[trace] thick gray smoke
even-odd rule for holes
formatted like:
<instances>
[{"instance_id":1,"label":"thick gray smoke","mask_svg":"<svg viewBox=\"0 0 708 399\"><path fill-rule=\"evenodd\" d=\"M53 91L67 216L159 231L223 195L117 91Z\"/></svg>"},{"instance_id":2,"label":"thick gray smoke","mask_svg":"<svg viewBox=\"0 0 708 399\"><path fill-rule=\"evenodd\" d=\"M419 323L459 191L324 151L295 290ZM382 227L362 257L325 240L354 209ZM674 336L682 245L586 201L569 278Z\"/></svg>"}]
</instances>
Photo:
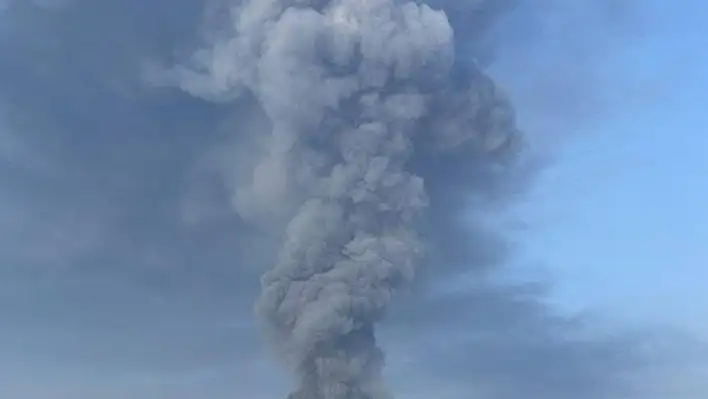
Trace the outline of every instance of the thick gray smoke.
<instances>
[{"instance_id":1,"label":"thick gray smoke","mask_svg":"<svg viewBox=\"0 0 708 399\"><path fill-rule=\"evenodd\" d=\"M302 5L261 19L273 4L264 0L250 5L229 0L0 0L0 301L0 398L271 398L292 387L262 354L251 306L259 291L258 276L276 264L274 254L299 206L318 195L306 182L320 183L344 157L334 141L360 119L392 125L414 124L390 107L377 115L362 115L359 107L361 63L333 63L322 32L335 32L331 24L304 25L328 20ZM383 103L418 97L424 106L414 129L404 131L413 149L405 170L422 177L429 204L411 222L425 248L418 257L415 281L426 285L426 291L403 290L376 331L388 358L386 373L392 390L404 397L521 399L705 398L704 383L682 394L660 385L689 374L681 353L671 363L645 356L644 348L656 348L654 337L664 333L652 326L641 326L636 335L617 320L598 328L612 309L602 309L598 319L563 309L547 287L530 286L517 270L500 267L515 261L508 235L492 235L476 215L489 216L487 202L470 200L495 194L490 200L509 199L509 190L529 181L528 168L508 167L517 160L508 142L495 152L472 151L469 142L447 152L434 146L442 131L471 134L478 125L462 92L476 86L493 87L474 66L486 64L495 49L494 74L511 86L523 120L524 138L536 151L539 147L527 114L576 120L574 99L617 87L570 70L617 72L605 55L617 48L617 39L598 41L610 31L599 21L606 0L526 0L489 32L504 1L430 0L427 4L446 13L437 20L452 27L454 40L439 44L455 52L426 65L423 61L431 48L410 59L410 78L389 80L375 92ZM299 50L280 58L280 72L290 68L292 78L273 83L275 45L269 45L269 61L262 43L275 42L276 25L283 33L284 21L303 25L278 48L294 50L292 40L314 44L319 65ZM286 158L270 155L273 127L298 116L297 142ZM353 80L352 96L334 106L313 107L313 93L339 95L337 84L328 93L320 83L331 76ZM416 43L430 43L432 29L417 37L398 28L396 51L387 52L389 63L400 59ZM166 74L150 75L152 82L178 84L186 91L145 84L145 61L182 65ZM368 334L340 337L349 354L377 353ZM322 118L320 125L285 106L273 110L273 102L289 94ZM304 177L296 176L305 150L325 160ZM291 339L276 347L292 367L297 365ZM274 343L291 336L291 329L269 328ZM566 124L541 124L545 139L549 128L567 136ZM373 35L388 25L351 33L353 38ZM308 64L311 78L322 72L321 80L303 81L303 70ZM304 135L306 125L311 125L325 137ZM686 7L671 10L683 25ZM464 290L448 291L450 281L464 283ZM639 67L649 61L632 52ZM562 29L545 30L547 19ZM460 216L472 206L476 217ZM202 50L188 62L196 43ZM434 126L449 121L449 130ZM327 204L341 206L340 198Z\"/></svg>"},{"instance_id":2,"label":"thick gray smoke","mask_svg":"<svg viewBox=\"0 0 708 399\"><path fill-rule=\"evenodd\" d=\"M275 266L263 276L257 312L266 325L279 355L296 374L300 385L291 398L388 398L381 376L384 360L375 338L375 324L381 320L395 292L413 279L426 251L425 230L448 222L457 214L458 204L483 191L512 164L520 143L511 106L490 79L469 59L456 58L456 36L445 12L419 2L388 0L291 1L275 0L251 0L231 6L230 31L217 34L211 46L196 53L190 67L171 71L185 90L212 99L232 99L247 92L262 106L271 124L263 146L263 154L252 167L252 175L235 189L233 204L243 218L272 229L282 236ZM470 16L486 15L498 2L465 4Z\"/></svg>"}]
</instances>

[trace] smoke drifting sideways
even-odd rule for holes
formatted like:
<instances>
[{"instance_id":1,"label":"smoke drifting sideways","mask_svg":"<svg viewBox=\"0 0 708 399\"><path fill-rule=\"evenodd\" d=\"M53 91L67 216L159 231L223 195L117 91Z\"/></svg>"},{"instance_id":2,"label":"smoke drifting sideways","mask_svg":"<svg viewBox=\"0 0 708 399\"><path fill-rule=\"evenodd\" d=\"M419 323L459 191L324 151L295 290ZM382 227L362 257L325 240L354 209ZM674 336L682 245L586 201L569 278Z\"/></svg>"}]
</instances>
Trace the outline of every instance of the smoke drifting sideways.
<instances>
[{"instance_id":1,"label":"smoke drifting sideways","mask_svg":"<svg viewBox=\"0 0 708 399\"><path fill-rule=\"evenodd\" d=\"M426 231L445 236L445 224L460 216L460 206L474 197L492 193L516 166L523 140L517 128L513 108L494 82L469 58L458 57L456 44L467 39L456 35L445 12L422 3L388 0L288 1L251 1L230 5L228 29L210 31L210 44L196 52L188 63L162 74L163 83L175 83L191 94L215 101L228 101L251 95L267 116L271 126L258 137L262 152L252 166L250 175L234 186L233 205L241 217L278 235L282 241L275 266L264 275L256 310L277 353L296 375L300 385L290 398L377 399L391 396L382 381L383 353L375 341L375 326L383 318L395 292L412 281L434 240L427 240ZM492 18L500 2L465 2L471 16Z\"/></svg>"},{"instance_id":2,"label":"smoke drifting sideways","mask_svg":"<svg viewBox=\"0 0 708 399\"><path fill-rule=\"evenodd\" d=\"M27 359L30 346L38 359L61 359L61 371L78 364L92 373L79 375L74 388L61 392L39 373L27 374L27 389L9 390L7 396L27 397L37 387L68 397L110 397L130 389L114 373L137 375L152 382L132 388L137 396L215 397L259 397L280 389L281 376L255 372L250 355L257 341L248 325L238 332L213 326L237 319L249 320L251 302L258 294L257 274L273 265L271 240L284 243L287 224L316 189L343 157L338 139L355 137L341 132L361 121L395 127L383 133L405 132L412 150L404 170L422 178L429 205L417 207L408 226L419 233L417 283L436 284L470 270L498 270L510 253L504 236L495 238L481 223L466 223L461 216L475 197L510 198L508 191L530 182L514 148L523 141L514 129L498 128L499 140L490 152L471 143L493 129L481 129L485 106L475 117L471 99L490 102L500 93L474 65L484 51L477 43L502 2L430 0L431 9L443 9L454 38L432 47L454 49L430 65L423 62L434 50L406 53L416 43L429 41L431 29L418 36L401 33L394 51L381 50L390 64L410 54L410 76L398 77L366 92L383 104L374 115L362 115L358 91L335 106L310 107L315 94L338 99L339 82L325 90L318 79L302 80L302 68L312 72L307 77L348 77L359 82L360 62L338 64L327 57L327 36L302 28L282 43L315 36L313 61L295 50L282 60L283 80L261 87L263 72L278 68L275 58L265 63L262 44L276 41L272 29L284 14L312 16L309 22L325 21L302 3L286 13L273 2L260 1L261 10L228 0L212 1L73 0L60 7L33 6L31 1L16 1L0 14L0 49L13 57L0 57L0 106L3 111L0 149L3 228L0 245L4 293L17 291L17 297L3 302L3 332L27 342L16 358ZM401 295L380 329L380 337L390 357L390 380L396 392L443 397L483 396L500 399L523 397L574 398L658 397L626 393L625 374L643 371L644 359L635 358L635 348L647 342L643 337L587 333L546 301L547 293L478 282L482 285L451 295ZM209 44L190 61L162 76L207 102L174 89L153 90L139 76L145 58L172 62L175 48L194 43L194 27L207 4L202 39ZM349 353L381 353L372 347L370 324L339 340ZM294 148L275 152L274 125L289 127L270 114L299 123ZM233 202L248 225L233 211L218 175L200 170L204 157L210 166L212 147L218 147L218 168L225 162L226 183L233 189ZM236 362L252 373L236 372L219 381L192 378L192 370L212 369ZM260 308L274 341L293 336L266 307ZM421 98L421 116L406 118L393 99ZM112 325L133 326L136 334L97 332L92 325L107 318ZM303 359L288 340L288 346L276 347L294 370ZM373 29L351 29L352 35L374 34L401 26L384 18ZM265 105L290 93L310 116L302 117L291 109L292 98L279 107ZM595 24L582 18L568 36L597 32ZM357 253L352 246L344 256L361 264L376 251ZM390 228L399 214L392 210L376 221ZM101 392L78 393L88 379L99 385ZM363 379L373 386L379 364L360 369L374 375ZM149 306L154 296L166 297L167 308ZM584 94L588 81L580 79L571 89ZM517 8L514 29L529 16ZM311 125L324 136L305 135L303 125ZM326 197L331 210L347 201ZM425 15L439 15L437 28L445 26L441 13L426 10ZM539 2L526 2L530 9L542 13ZM312 155L308 165L300 155L306 150ZM526 73L529 65L519 63L518 73ZM226 137L233 138L234 146L222 146ZM26 314L39 321L28 326ZM191 371L173 375L174 367ZM320 2L320 14L331 6ZM669 368L657 380L677 371ZM270 87L270 97L258 94ZM336 249L336 241L321 250Z\"/></svg>"}]
</instances>

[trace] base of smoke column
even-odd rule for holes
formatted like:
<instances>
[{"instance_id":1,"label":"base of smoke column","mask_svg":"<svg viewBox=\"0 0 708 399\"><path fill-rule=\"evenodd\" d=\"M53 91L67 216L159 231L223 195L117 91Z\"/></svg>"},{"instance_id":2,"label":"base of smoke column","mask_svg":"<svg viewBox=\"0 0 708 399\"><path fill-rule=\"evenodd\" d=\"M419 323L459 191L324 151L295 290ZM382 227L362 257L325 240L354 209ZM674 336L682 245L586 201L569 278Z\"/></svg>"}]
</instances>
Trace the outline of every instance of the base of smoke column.
<instances>
[{"instance_id":1,"label":"base of smoke column","mask_svg":"<svg viewBox=\"0 0 708 399\"><path fill-rule=\"evenodd\" d=\"M321 390L319 386L313 383L314 384L306 384L302 386L296 391L288 395L285 399L374 399L374 396L366 392L359 387L347 384L342 384L330 385L330 389Z\"/></svg>"},{"instance_id":2,"label":"base of smoke column","mask_svg":"<svg viewBox=\"0 0 708 399\"><path fill-rule=\"evenodd\" d=\"M371 396L367 395L362 392L355 391L351 391L343 395L324 395L317 392L313 392L305 390L300 390L295 392L294 392L287 396L286 399L372 399Z\"/></svg>"},{"instance_id":3,"label":"base of smoke column","mask_svg":"<svg viewBox=\"0 0 708 399\"><path fill-rule=\"evenodd\" d=\"M380 377L383 360L383 354L377 346L374 330L374 325L370 323L364 323L357 328L343 335L335 336L330 340L323 341L313 348L310 356L305 358L297 369L297 373L300 379L298 389L286 397L286 399L370 399L382 397L368 392L372 384L367 384L362 381L371 381L371 375ZM330 366L347 368L346 361L357 358L362 361L357 368L350 370L359 370L351 375L326 378L322 376L321 371L322 364L329 364Z\"/></svg>"},{"instance_id":4,"label":"base of smoke column","mask_svg":"<svg viewBox=\"0 0 708 399\"><path fill-rule=\"evenodd\" d=\"M309 394L306 392L298 391L290 394L285 398L288 399L322 399L318 396L313 395L311 394L307 395Z\"/></svg>"}]
</instances>

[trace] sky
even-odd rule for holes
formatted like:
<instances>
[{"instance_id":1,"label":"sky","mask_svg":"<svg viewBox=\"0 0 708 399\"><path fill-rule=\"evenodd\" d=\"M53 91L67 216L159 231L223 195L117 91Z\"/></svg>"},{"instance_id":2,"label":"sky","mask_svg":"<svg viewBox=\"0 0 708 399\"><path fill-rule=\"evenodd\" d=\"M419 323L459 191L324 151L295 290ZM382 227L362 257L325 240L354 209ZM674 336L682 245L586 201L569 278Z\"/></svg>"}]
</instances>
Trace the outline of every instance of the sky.
<instances>
[{"instance_id":1,"label":"sky","mask_svg":"<svg viewBox=\"0 0 708 399\"><path fill-rule=\"evenodd\" d=\"M259 338L251 308L258 291L258 275L268 263L269 243L233 213L223 183L214 172L215 155L232 154L228 128L238 116L229 106L208 104L181 92L143 91L137 73L151 57L170 59L180 45L193 41L202 1L123 1L38 2L39 6L9 1L0 17L0 232L0 396L22 398L259 398L284 397L290 385L287 374L271 359ZM528 2L499 28L496 58L490 70L516 103L520 125L549 161L526 193L501 218L500 229L514 242L515 252L488 282L477 277L439 276L457 281L457 291L441 289L442 295L404 294L380 332L389 357L388 376L399 398L514 398L530 396L553 399L648 398L695 399L708 395L707 361L703 341L708 341L708 296L701 284L707 279L708 187L703 178L708 171L708 117L700 104L708 85L708 54L701 50L708 7L696 0L678 0L671 5L657 0L627 3L626 9L603 8L604 2Z\"/></svg>"},{"instance_id":2,"label":"sky","mask_svg":"<svg viewBox=\"0 0 708 399\"><path fill-rule=\"evenodd\" d=\"M708 167L708 139L705 134L708 118L701 110L703 93L708 89L707 56L699 50L704 31L701 20L707 11L696 2L684 1L673 7L645 5L642 11L645 19L644 33L620 41L621 49L610 54L603 62L604 73L600 85L613 88L604 93L607 108L588 116L591 122L577 125L578 137L562 145L558 158L544 173L525 207L531 219L540 221L524 241L531 256L549 266L558 282L557 293L561 302L582 306L588 305L610 307L623 315L676 324L705 333L708 323L702 312L708 305L708 299L700 288L707 274L705 267L708 250L703 244L706 235L708 212L701 206L708 198L708 185L702 182Z\"/></svg>"}]
</instances>

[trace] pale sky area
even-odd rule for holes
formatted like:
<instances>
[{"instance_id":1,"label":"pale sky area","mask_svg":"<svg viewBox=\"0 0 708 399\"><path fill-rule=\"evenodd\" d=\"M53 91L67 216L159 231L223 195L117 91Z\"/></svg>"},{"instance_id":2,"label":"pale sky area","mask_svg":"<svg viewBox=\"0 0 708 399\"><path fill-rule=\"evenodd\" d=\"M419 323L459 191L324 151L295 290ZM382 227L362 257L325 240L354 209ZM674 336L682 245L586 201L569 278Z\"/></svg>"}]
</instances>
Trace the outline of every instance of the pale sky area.
<instances>
[{"instance_id":1,"label":"pale sky area","mask_svg":"<svg viewBox=\"0 0 708 399\"><path fill-rule=\"evenodd\" d=\"M706 33L703 21L708 12L699 1L680 1L671 6L655 0L641 7L645 21L644 34L619 41L619 50L603 59L597 87L592 88L608 102L599 112L587 115L576 127L578 136L563 145L556 160L536 185L525 209L538 224L525 239L525 245L533 258L551 268L558 285L556 289L559 301L574 306L603 306L625 316L676 324L708 333L708 318L704 316L708 303L703 287L708 278L708 248L705 244L708 233L708 184L705 178L708 171L708 117L703 110L703 97L708 87L708 54L700 50Z\"/></svg>"},{"instance_id":2,"label":"pale sky area","mask_svg":"<svg viewBox=\"0 0 708 399\"><path fill-rule=\"evenodd\" d=\"M176 91L143 91L138 73L148 60L177 58L179 46L192 45L204 1L132 0L41 2L44 6L0 0L0 193L0 397L23 399L238 399L284 398L293 384L264 348L251 307L259 291L258 276L273 249L231 210L225 185L213 172L209 158L228 141L228 124L237 118L228 105L215 105ZM537 179L502 219L516 251L487 281L457 278L459 270L443 270L432 285L455 279L458 290L440 295L404 294L380 332L388 356L387 374L397 398L562 399L702 399L708 397L708 160L708 51L708 5L699 0L625 1L626 7L603 7L617 2L526 1L499 29L499 51L490 71L516 104L520 127L550 160Z\"/></svg>"}]
</instances>

